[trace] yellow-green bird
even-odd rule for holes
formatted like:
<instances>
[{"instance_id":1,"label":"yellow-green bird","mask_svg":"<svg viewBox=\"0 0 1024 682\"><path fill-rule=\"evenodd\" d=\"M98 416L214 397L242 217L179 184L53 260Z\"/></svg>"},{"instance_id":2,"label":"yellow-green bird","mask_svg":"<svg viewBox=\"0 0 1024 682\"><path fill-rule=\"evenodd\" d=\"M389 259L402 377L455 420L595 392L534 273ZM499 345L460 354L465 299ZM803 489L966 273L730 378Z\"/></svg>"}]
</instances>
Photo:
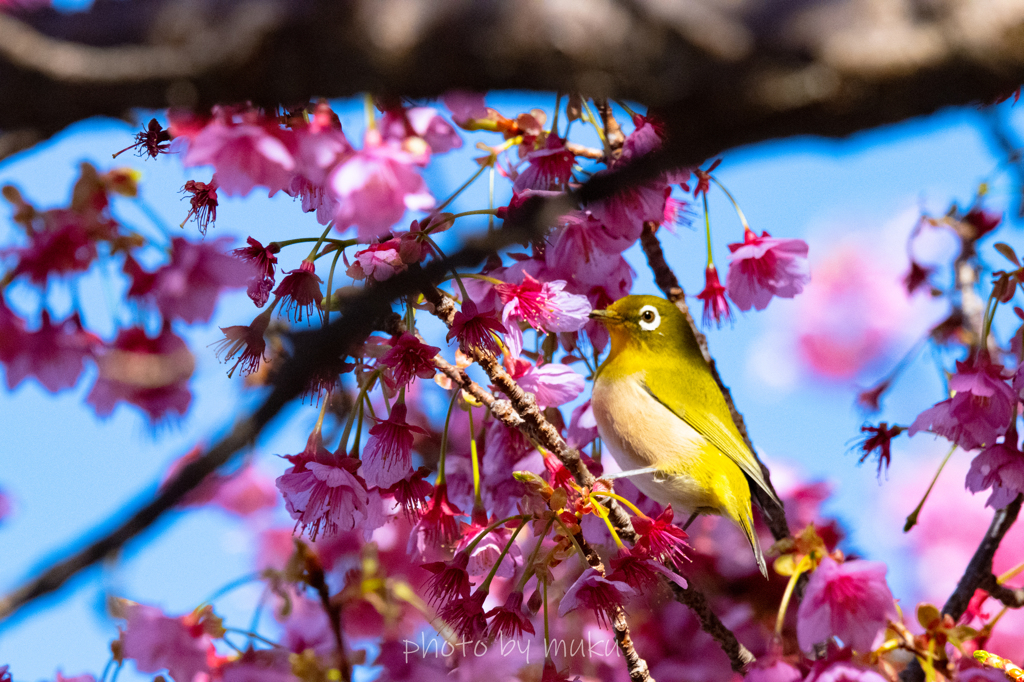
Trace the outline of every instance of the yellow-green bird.
<instances>
[{"instance_id":1,"label":"yellow-green bird","mask_svg":"<svg viewBox=\"0 0 1024 682\"><path fill-rule=\"evenodd\" d=\"M603 443L623 471L645 495L678 511L722 515L730 518L745 532L761 572L767 576L765 560L753 527L750 480L777 499L755 458L738 431L720 389L702 355L693 332L681 311L672 302L653 296L629 296L590 314L608 327L612 350L597 371L591 405Z\"/></svg>"}]
</instances>

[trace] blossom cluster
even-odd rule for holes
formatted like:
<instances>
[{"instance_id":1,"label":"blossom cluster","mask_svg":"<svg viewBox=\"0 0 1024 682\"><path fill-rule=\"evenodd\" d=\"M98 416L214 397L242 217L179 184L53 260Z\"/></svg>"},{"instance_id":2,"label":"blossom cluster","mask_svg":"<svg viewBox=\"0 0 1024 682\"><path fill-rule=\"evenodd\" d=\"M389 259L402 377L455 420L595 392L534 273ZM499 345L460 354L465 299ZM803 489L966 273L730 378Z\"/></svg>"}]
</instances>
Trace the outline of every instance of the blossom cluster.
<instances>
[{"instance_id":1,"label":"blossom cluster","mask_svg":"<svg viewBox=\"0 0 1024 682\"><path fill-rule=\"evenodd\" d=\"M966 623L921 608L911 635L886 581L886 566L842 552L843 528L819 510L829 493L822 484L795 484L780 491L794 536L776 542L774 570L765 582L741 533L719 518L701 517L683 530L678 511L645 498L627 479L612 484L604 475L602 444L586 392L610 339L590 314L631 293L635 276L623 252L674 223L692 201L703 200L708 258L701 300L706 326L731 318L731 308L764 310L773 298L793 298L810 282L805 241L756 233L715 173L717 161L707 168L667 171L557 216L539 238L405 298L378 330L316 369L304 388L318 414L304 445L297 442L272 483L248 462L232 474L212 474L185 498L183 506L214 504L247 518L277 507L289 525L261 531L257 573L273 603L274 637L226 624L209 603L178 616L151 605L115 599L110 611L120 621L110 663L182 682L316 681L348 679L364 638L376 640L380 680L503 679L630 679L623 664L582 662L551 644L629 625L630 639L657 679L729 680L730 661L675 595L697 586L758 661L745 675L751 680L890 680L903 651L964 680L973 665L963 646L984 639ZM166 130L155 118L136 138L135 149L152 159L176 151L186 168L213 167L209 177L186 182L187 213L204 238L216 223L220 195L289 194L319 227L229 247L226 238L150 240L114 221L109 196L135 193L134 175L84 166L69 208L39 210L5 187L25 244L7 249L5 282L41 289L89 270L104 253L120 262L129 303L150 322L122 327L109 342L86 330L77 311L56 323L44 306L36 329L0 298L0 359L10 388L32 375L51 392L75 385L90 360L99 374L87 400L103 416L119 402L135 404L154 422L188 410L194 355L174 327L210 321L222 291L244 287L257 312L251 322L228 326L213 352L251 385L273 385L292 348L289 326L327 325L355 285L367 296L392 277L444 259L440 243L475 218L500 231L593 176L609 175L641 163L665 143L667 132L655 115L633 114L629 134L621 134L611 107L574 96L550 118L541 109L506 117L477 94L451 93L435 108L397 99L368 99L366 129L357 141L325 100L269 110L246 104L220 105L207 112L168 111ZM1024 399L1024 375L997 362L983 335L949 381L950 395L907 426L870 426L867 450L890 460L892 438L929 430L978 453L966 481L972 490L992 489L990 504L1003 508L1024 491L1016 429L1018 401ZM448 200L435 199L423 175L435 157L462 147L466 130L480 138L473 173ZM739 214L744 233L732 244L724 286L712 260L707 193L723 190ZM458 195L484 175L503 185L508 201L456 213ZM410 657L402 642L431 629L454 646L443 658ZM502 653L505 639L544 650L540 662ZM592 127L603 148L590 148L569 138L573 127ZM1005 275L996 300L1007 303L1024 271ZM610 519L612 505L628 511L635 539ZM977 226L975 240L995 226L969 212L962 223ZM483 644L483 655L455 654L454 642ZM582 484L570 447L597 483ZM439 317L445 332L430 335L428 315ZM199 456L198 449L178 461L168 478ZM774 542L766 528L756 526L764 547Z\"/></svg>"}]
</instances>

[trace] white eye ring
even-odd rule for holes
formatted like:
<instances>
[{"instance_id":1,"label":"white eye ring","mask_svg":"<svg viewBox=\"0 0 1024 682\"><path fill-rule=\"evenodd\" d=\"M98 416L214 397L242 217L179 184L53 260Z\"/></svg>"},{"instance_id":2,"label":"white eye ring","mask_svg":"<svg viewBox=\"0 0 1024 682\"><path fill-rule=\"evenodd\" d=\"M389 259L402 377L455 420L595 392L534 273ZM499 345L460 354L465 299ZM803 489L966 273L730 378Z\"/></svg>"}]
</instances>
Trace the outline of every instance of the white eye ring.
<instances>
[{"instance_id":1,"label":"white eye ring","mask_svg":"<svg viewBox=\"0 0 1024 682\"><path fill-rule=\"evenodd\" d=\"M655 307L651 305L647 305L642 307L639 314L640 321L639 322L640 327L644 330L651 331L657 328L661 323L660 315Z\"/></svg>"}]
</instances>

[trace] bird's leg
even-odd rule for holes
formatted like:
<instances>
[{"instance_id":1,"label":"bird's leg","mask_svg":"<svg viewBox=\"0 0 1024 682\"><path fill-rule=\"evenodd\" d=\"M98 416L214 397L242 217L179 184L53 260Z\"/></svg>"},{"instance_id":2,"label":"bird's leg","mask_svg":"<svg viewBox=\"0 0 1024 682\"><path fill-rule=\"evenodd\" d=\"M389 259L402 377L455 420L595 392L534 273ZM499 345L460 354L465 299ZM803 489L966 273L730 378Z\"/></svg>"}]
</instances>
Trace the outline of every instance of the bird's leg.
<instances>
[{"instance_id":1,"label":"bird's leg","mask_svg":"<svg viewBox=\"0 0 1024 682\"><path fill-rule=\"evenodd\" d=\"M600 478L604 480L613 480L617 478L631 477L633 476L652 473L656 473L659 469L656 467L649 467L640 469L602 475Z\"/></svg>"},{"instance_id":2,"label":"bird's leg","mask_svg":"<svg viewBox=\"0 0 1024 682\"><path fill-rule=\"evenodd\" d=\"M684 531L688 529L688 527L692 524L699 514L699 511L694 511L690 516L686 523L684 524L682 528Z\"/></svg>"}]
</instances>

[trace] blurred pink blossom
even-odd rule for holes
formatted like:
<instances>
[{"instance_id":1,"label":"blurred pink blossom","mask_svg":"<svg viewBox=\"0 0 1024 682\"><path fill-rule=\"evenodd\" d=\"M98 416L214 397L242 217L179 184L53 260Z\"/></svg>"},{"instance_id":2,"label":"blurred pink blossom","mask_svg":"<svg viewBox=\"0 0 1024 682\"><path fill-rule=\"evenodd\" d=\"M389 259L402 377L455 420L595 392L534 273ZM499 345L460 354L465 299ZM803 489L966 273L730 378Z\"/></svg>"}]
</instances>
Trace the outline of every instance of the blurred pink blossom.
<instances>
[{"instance_id":1,"label":"blurred pink blossom","mask_svg":"<svg viewBox=\"0 0 1024 682\"><path fill-rule=\"evenodd\" d=\"M874 648L876 640L885 629L887 620L896 616L893 598L885 579L887 568L884 563L860 560L847 561L840 564L827 555L811 575L798 611L797 620L797 634L801 648L808 651L816 644L834 636L857 651L868 652Z\"/></svg>"},{"instance_id":2,"label":"blurred pink blossom","mask_svg":"<svg viewBox=\"0 0 1024 682\"><path fill-rule=\"evenodd\" d=\"M351 154L331 173L328 182L339 202L335 222L335 228L342 232L351 225L357 226L358 239L367 243L385 233L403 216L406 210L420 211L432 208L435 202L419 173L413 168L414 159L407 153L381 142L379 134L367 133L364 148Z\"/></svg>"},{"instance_id":3,"label":"blurred pink blossom","mask_svg":"<svg viewBox=\"0 0 1024 682\"><path fill-rule=\"evenodd\" d=\"M214 652L211 637L203 626L196 619L193 614L174 618L167 616L158 608L140 604L129 604L126 613L127 623L122 637L124 657L133 660L138 671L145 673L157 673L166 668L174 682L192 682L197 673L209 673L208 656Z\"/></svg>"},{"instance_id":4,"label":"blurred pink blossom","mask_svg":"<svg viewBox=\"0 0 1024 682\"><path fill-rule=\"evenodd\" d=\"M85 360L93 357L102 345L100 338L85 330L77 312L55 324L51 322L49 312L44 309L41 314L40 329L29 332L16 331L7 355L3 360L6 366L6 384L11 391L29 376L35 377L44 388L53 393L76 385L85 367ZM0 317L6 311L5 307L0 309Z\"/></svg>"},{"instance_id":5,"label":"blurred pink blossom","mask_svg":"<svg viewBox=\"0 0 1024 682\"><path fill-rule=\"evenodd\" d=\"M213 165L217 174L219 187L228 196L245 196L257 185L268 188L271 195L288 187L296 167L294 134L270 121L263 120L254 112L247 112L238 117L233 117L224 109L220 109L209 123L193 136L183 159L184 167Z\"/></svg>"}]
</instances>

